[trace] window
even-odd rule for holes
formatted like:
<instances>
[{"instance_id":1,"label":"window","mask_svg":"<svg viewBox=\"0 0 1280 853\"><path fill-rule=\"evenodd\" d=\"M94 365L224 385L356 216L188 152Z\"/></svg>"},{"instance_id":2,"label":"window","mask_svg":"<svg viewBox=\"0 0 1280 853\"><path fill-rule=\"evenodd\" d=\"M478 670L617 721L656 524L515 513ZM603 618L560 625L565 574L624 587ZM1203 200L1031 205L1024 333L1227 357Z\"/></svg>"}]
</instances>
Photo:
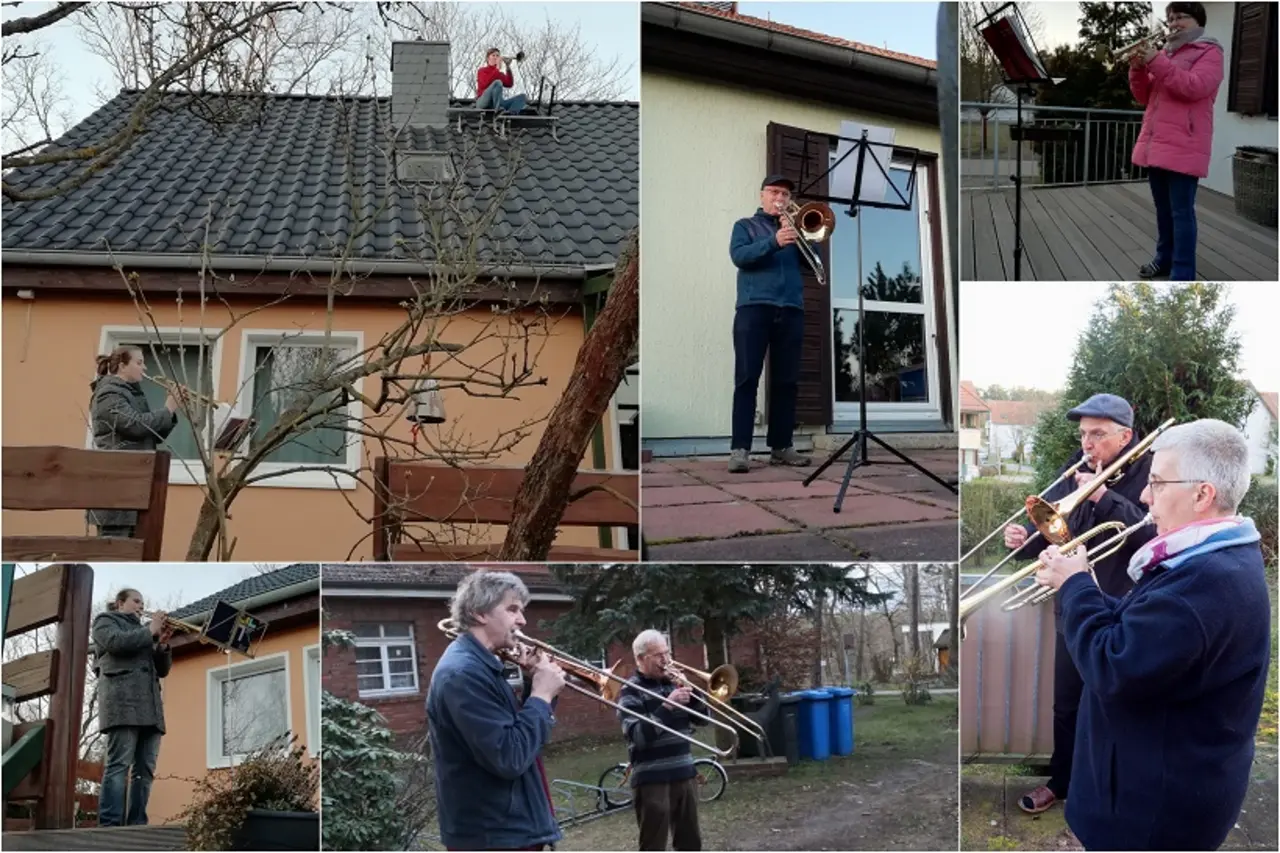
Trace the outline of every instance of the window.
<instances>
[{"instance_id":1,"label":"window","mask_svg":"<svg viewBox=\"0 0 1280 853\"><path fill-rule=\"evenodd\" d=\"M318 644L303 648L304 678L304 686L306 705L306 744L308 752L313 758L319 754L320 738L320 707L321 675L320 671L321 659L320 647Z\"/></svg>"},{"instance_id":2,"label":"window","mask_svg":"<svg viewBox=\"0 0 1280 853\"><path fill-rule=\"evenodd\" d=\"M147 329L123 327L105 327L101 341L101 353L107 353L120 346L136 345L142 348L147 374L172 380L214 398L214 367L219 355L217 343L192 329ZM210 447L207 432L212 420L212 409L193 400L188 409L201 430L199 439L185 408L179 410L179 419L176 427L158 447L171 453L170 481L182 483L203 482L203 472L199 460L199 446ZM163 408L167 390L157 383L143 380L142 389L152 410ZM92 423L87 426L86 447L93 447Z\"/></svg>"},{"instance_id":3,"label":"window","mask_svg":"<svg viewBox=\"0 0 1280 853\"><path fill-rule=\"evenodd\" d=\"M337 371L349 368L352 357L363 348L359 333L334 334L327 343L323 335L257 330L245 333L245 350L241 366L245 399L252 401L252 416L256 421L251 443L260 444L284 414L297 405L317 405L334 402L341 391L321 391L323 383ZM316 416L296 429L290 439L267 455L258 468L264 473L279 471L281 475L260 481L263 485L324 488L356 488L355 477L340 476L342 472L359 470L361 440L357 430L362 411L360 402L353 398L343 407Z\"/></svg>"},{"instance_id":4,"label":"window","mask_svg":"<svg viewBox=\"0 0 1280 853\"><path fill-rule=\"evenodd\" d=\"M1277 48L1276 3L1235 3L1234 8L1234 24L1228 81L1228 111L1249 115L1265 115L1270 118L1277 118Z\"/></svg>"},{"instance_id":5,"label":"window","mask_svg":"<svg viewBox=\"0 0 1280 853\"><path fill-rule=\"evenodd\" d=\"M207 699L209 728L207 742L208 764L210 768L229 767L245 758L250 753L288 736L291 730L291 707L289 681L288 655L282 653L244 663L210 668Z\"/></svg>"},{"instance_id":6,"label":"window","mask_svg":"<svg viewBox=\"0 0 1280 853\"><path fill-rule=\"evenodd\" d=\"M361 698L418 693L418 680L413 627L410 623L386 623L382 624L362 624L355 626L358 694Z\"/></svg>"}]
</instances>

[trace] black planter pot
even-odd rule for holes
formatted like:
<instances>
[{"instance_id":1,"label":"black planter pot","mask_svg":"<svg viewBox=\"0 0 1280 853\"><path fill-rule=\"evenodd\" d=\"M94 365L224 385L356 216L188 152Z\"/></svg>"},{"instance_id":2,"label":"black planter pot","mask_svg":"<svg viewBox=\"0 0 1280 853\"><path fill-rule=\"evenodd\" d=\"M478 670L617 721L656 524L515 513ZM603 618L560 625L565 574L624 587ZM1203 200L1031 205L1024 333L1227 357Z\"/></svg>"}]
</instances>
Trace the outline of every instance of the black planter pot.
<instances>
[{"instance_id":1,"label":"black planter pot","mask_svg":"<svg viewBox=\"0 0 1280 853\"><path fill-rule=\"evenodd\" d=\"M319 812L290 812L259 809L250 809L244 822L232 839L232 849L237 851L248 850L252 851L295 850L318 851L320 847Z\"/></svg>"}]
</instances>

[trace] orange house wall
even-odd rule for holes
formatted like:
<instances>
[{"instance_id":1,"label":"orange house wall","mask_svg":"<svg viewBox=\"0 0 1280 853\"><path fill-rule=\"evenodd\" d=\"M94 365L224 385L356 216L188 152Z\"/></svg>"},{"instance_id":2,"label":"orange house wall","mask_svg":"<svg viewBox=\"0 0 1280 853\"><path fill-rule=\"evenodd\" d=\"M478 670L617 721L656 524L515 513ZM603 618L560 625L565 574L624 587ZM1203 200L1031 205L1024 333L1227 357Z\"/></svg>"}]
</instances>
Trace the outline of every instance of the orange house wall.
<instances>
[{"instance_id":1,"label":"orange house wall","mask_svg":"<svg viewBox=\"0 0 1280 853\"><path fill-rule=\"evenodd\" d=\"M207 743L209 720L209 671L226 667L226 657L211 647L203 646L204 651L176 658L169 676L162 681L166 728L157 765L154 785L148 807L148 819L153 824L160 824L177 816L192 800L195 790L194 781L219 770L208 770ZM288 654L290 717L291 729L308 748L307 760L311 761L307 730L304 676L304 647L319 644L319 622L311 626L273 633L269 630L255 653L258 659L283 652ZM232 654L231 665L246 662L247 658ZM312 686L319 692L320 683Z\"/></svg>"},{"instance_id":2,"label":"orange house wall","mask_svg":"<svg viewBox=\"0 0 1280 853\"><path fill-rule=\"evenodd\" d=\"M6 294L3 300L3 440L6 445L56 444L86 447L89 387L105 326L141 326L138 309L124 298L40 293L29 303ZM230 530L238 542L232 558L253 561L330 561L371 559L370 525L351 509L350 500L366 519L372 512L372 496L366 488L347 490L263 486L247 488L232 504ZM584 336L583 315L552 306L545 346L537 355L534 376L546 377L547 385L520 389L512 400L474 398L459 389L445 391L446 429L459 431L470 443L485 445L520 422L548 416L567 384ZM230 403L241 387L242 331L251 329L323 330L325 318L323 302L294 300L260 312L227 333L214 364L215 397ZM172 484L168 496L162 558L183 561L203 498L199 486ZM386 303L340 303L333 318L334 332L362 332L366 348L398 326L404 312ZM214 329L228 323L226 307L210 302L202 323L195 294L187 294L182 307L171 297L156 298L153 325L163 328ZM16 535L39 534L83 535L87 531L82 511L3 513L4 530ZM455 318L439 334L444 342L467 343L493 316L486 306ZM539 422L522 442L488 462L515 466L529 461L545 426ZM562 528L558 543L594 546L598 541L595 528ZM498 342L486 342L467 350L467 362L478 365L501 350ZM391 434L407 440L411 425L396 413ZM500 541L506 529L496 525L471 541ZM380 389L378 379L365 379L362 393L375 398ZM365 440L366 465L379 453L376 442ZM607 460L614 458L612 424L606 427ZM252 306L245 301L232 306L240 314ZM592 465L589 445L582 466Z\"/></svg>"}]
</instances>

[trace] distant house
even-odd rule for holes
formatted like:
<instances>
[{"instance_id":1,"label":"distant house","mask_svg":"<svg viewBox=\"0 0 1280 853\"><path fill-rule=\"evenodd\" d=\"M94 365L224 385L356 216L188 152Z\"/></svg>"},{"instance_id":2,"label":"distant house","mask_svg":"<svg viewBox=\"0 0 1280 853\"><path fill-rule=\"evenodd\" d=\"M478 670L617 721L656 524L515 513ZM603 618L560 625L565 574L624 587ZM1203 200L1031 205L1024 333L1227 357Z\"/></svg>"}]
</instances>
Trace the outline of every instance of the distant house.
<instances>
[{"instance_id":1,"label":"distant house","mask_svg":"<svg viewBox=\"0 0 1280 853\"><path fill-rule=\"evenodd\" d=\"M1001 459L1017 458L1020 446L1022 455L1019 461L1028 462L1032 459L1034 442L1033 437L1035 426L1042 412L1052 408L1056 404L1049 402L986 400L990 413L987 440L988 454Z\"/></svg>"},{"instance_id":2,"label":"distant house","mask_svg":"<svg viewBox=\"0 0 1280 853\"><path fill-rule=\"evenodd\" d=\"M305 761L318 760L320 742L320 578L317 564L296 564L250 577L207 597L170 612L170 616L200 627L207 622L217 601L225 601L269 623L252 660L235 653L226 654L189 633L176 633L171 641L174 666L162 683L167 733L162 742L149 808L149 821L155 825L173 818L191 802L191 780L227 770L248 753L290 733L305 747Z\"/></svg>"},{"instance_id":3,"label":"distant house","mask_svg":"<svg viewBox=\"0 0 1280 853\"><path fill-rule=\"evenodd\" d=\"M961 480L966 482L979 476L981 456L985 455L986 437L991 416L991 411L987 402L982 399L973 383L963 379L960 384L961 420L959 435L959 445L961 453Z\"/></svg>"},{"instance_id":4,"label":"distant house","mask_svg":"<svg viewBox=\"0 0 1280 853\"><path fill-rule=\"evenodd\" d=\"M1277 411L1277 392L1260 392L1250 383L1250 388L1256 396L1258 402L1251 411L1244 426L1244 432L1250 448L1250 471L1254 474L1274 473L1277 454L1276 439Z\"/></svg>"},{"instance_id":5,"label":"distant house","mask_svg":"<svg viewBox=\"0 0 1280 853\"><path fill-rule=\"evenodd\" d=\"M481 121L472 101L449 98L447 42L395 42L390 91L384 96L169 94L132 147L80 187L42 201L5 201L3 209L3 396L6 444L90 446L87 413L95 356L121 345L143 345L148 368L223 402L229 413L257 420L242 455L280 419L298 389L313 381L326 342L341 360L374 358L381 342L406 321L405 301L419 299L442 279L474 277L460 306L433 313L403 341L420 345L428 334L471 349L443 373L486 371L480 378L501 384L527 369L535 383L513 396L444 384L446 424L474 448L497 447L487 464L522 465L533 455L550 412L564 392L584 337L605 303L623 241L639 221L639 107L635 101L546 101L531 115ZM400 405L374 410L384 388L404 396L399 380L374 374L359 380L345 407L263 459L226 520L238 560L367 559L373 554L371 461L378 456L450 458L455 443L429 430L420 438ZM172 455L162 558L183 560L205 496L200 434L184 419L164 443ZM634 372L601 423L583 468L638 467ZM122 90L56 142L63 147L89 146L125 126L144 94ZM82 535L84 514L4 512L5 529L17 534ZM77 164L55 163L6 173L5 181L23 190L57 185ZM608 529L562 528L556 544L598 546ZM459 230L475 231L475 257L458 258ZM125 286L135 273L149 305L145 316ZM164 388L143 383L153 408L162 404ZM327 293L332 275L340 282L330 313ZM525 353L504 362L503 340ZM425 366L421 356L402 362L415 375ZM505 192L496 214L481 208ZM441 192L457 194L445 213ZM534 335L528 347L518 345L526 328Z\"/></svg>"}]
</instances>

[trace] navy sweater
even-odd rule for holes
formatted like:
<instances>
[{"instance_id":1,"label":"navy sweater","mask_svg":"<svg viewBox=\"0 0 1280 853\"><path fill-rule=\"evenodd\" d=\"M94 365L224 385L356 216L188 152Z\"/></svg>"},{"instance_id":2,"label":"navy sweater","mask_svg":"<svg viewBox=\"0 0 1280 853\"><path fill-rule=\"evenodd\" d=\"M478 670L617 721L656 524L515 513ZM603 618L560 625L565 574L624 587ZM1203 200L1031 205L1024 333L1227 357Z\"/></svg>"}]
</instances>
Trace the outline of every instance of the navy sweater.
<instances>
[{"instance_id":1,"label":"navy sweater","mask_svg":"<svg viewBox=\"0 0 1280 853\"><path fill-rule=\"evenodd\" d=\"M1118 482L1106 487L1106 492L1096 504L1086 499L1067 519L1072 539L1100 523L1111 521L1123 523L1127 526L1137 523L1147 514L1148 508L1139 501L1150 474L1151 455L1148 451L1125 467ZM1128 537L1118 551L1100 561L1094 568L1098 584L1107 595L1120 596L1132 588L1134 584L1126 572L1131 555L1156 535L1154 525L1148 525ZM1052 503L1077 490L1076 480L1072 476L1049 490L1043 498ZM1019 549L1018 559L1029 560L1038 559L1040 552L1049 544L1042 536ZM1101 533L1085 545L1091 549L1115 533ZM1082 457L1084 451L1078 450L1059 471L1058 476ZM1120 453L1126 452L1140 440L1136 432L1131 441ZM1061 598L1054 596L1054 612L1061 613ZM1035 532L1034 526L1027 522L1024 526L1029 534ZM1063 630L1059 619L1057 631Z\"/></svg>"},{"instance_id":2,"label":"navy sweater","mask_svg":"<svg viewBox=\"0 0 1280 853\"><path fill-rule=\"evenodd\" d=\"M504 677L501 661L467 633L452 642L433 672L427 698L429 736L433 756L441 840L446 847L464 850L511 849L555 842L562 838L535 761L549 738L553 724L551 706L540 698L530 698L521 705Z\"/></svg>"},{"instance_id":3,"label":"navy sweater","mask_svg":"<svg viewBox=\"0 0 1280 853\"><path fill-rule=\"evenodd\" d=\"M1197 556L1173 569L1158 566L1121 600L1104 595L1085 573L1071 577L1061 586L1063 636L1084 683L1077 727L1070 794L1065 806L1067 823L1087 849L1130 850L1216 850L1235 823L1246 795L1269 663L1270 605L1259 544L1250 542Z\"/></svg>"},{"instance_id":4,"label":"navy sweater","mask_svg":"<svg viewBox=\"0 0 1280 853\"><path fill-rule=\"evenodd\" d=\"M775 236L779 228L779 218L768 214L761 208L753 216L738 220L733 227L730 246L730 256L737 269L737 293L736 308L748 305L769 305L788 308L803 309L803 283L800 266L802 261L800 253L795 244L779 247Z\"/></svg>"},{"instance_id":5,"label":"navy sweater","mask_svg":"<svg viewBox=\"0 0 1280 853\"><path fill-rule=\"evenodd\" d=\"M695 777L690 745L687 741L631 714L618 711L628 745L632 768L629 782L633 788L646 784L679 781ZM622 689L619 704L684 734L690 734L694 720L683 708L689 708L700 713L706 713L705 704L694 694L687 706L672 709L664 701L634 689L633 684L668 697L677 687L673 682L652 679L637 671Z\"/></svg>"}]
</instances>

